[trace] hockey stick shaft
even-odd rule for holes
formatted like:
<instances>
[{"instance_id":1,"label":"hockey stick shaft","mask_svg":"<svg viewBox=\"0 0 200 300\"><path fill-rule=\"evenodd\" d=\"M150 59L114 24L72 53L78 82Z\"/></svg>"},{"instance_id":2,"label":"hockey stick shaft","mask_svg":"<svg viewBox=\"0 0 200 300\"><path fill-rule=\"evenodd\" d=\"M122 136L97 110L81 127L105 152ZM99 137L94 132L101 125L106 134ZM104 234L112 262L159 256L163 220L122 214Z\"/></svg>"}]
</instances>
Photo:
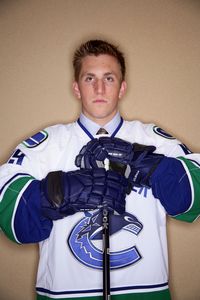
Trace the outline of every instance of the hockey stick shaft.
<instances>
[{"instance_id":1,"label":"hockey stick shaft","mask_svg":"<svg viewBox=\"0 0 200 300\"><path fill-rule=\"evenodd\" d=\"M110 256L109 233L109 213L107 209L103 209L103 299L105 300L109 300L110 298Z\"/></svg>"},{"instance_id":2,"label":"hockey stick shaft","mask_svg":"<svg viewBox=\"0 0 200 300\"><path fill-rule=\"evenodd\" d=\"M104 207L103 212L102 224L103 226L103 300L109 300L110 298L110 256L109 229L109 213L106 207L105 209ZM104 162L105 169L108 170L109 170L109 161L107 158Z\"/></svg>"},{"instance_id":3,"label":"hockey stick shaft","mask_svg":"<svg viewBox=\"0 0 200 300\"><path fill-rule=\"evenodd\" d=\"M110 249L109 240L110 232L109 227L110 229L109 222L109 213L108 211L105 207L103 210L103 300L109 300L110 298ZM114 171L122 175L126 174L125 173L126 167L127 166L120 163L113 162L106 159L104 162L105 169Z\"/></svg>"}]
</instances>

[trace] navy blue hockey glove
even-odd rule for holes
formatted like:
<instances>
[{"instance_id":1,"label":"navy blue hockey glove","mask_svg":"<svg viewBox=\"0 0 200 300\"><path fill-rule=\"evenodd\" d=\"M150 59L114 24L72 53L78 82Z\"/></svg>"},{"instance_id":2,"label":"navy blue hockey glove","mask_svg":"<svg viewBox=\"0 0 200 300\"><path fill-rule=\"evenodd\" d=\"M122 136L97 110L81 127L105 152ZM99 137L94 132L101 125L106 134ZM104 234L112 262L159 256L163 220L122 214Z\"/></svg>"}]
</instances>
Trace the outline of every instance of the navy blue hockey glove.
<instances>
[{"instance_id":1,"label":"navy blue hockey glove","mask_svg":"<svg viewBox=\"0 0 200 300\"><path fill-rule=\"evenodd\" d=\"M132 160L133 154L132 144L123 140L118 138L106 137L101 137L98 139L94 139L87 143L81 150L79 154L76 158L75 163L77 167L89 169L89 168L93 168L104 167L104 160L107 159L111 162L121 163L124 165L126 165Z\"/></svg>"},{"instance_id":2,"label":"navy blue hockey glove","mask_svg":"<svg viewBox=\"0 0 200 300\"><path fill-rule=\"evenodd\" d=\"M164 157L164 155L155 153L153 153L156 149L156 147L152 146L147 146L135 143L133 145L133 157L127 168L131 168L125 172L129 173L128 178L133 186L143 186L150 187L152 186L151 177L154 172L161 161Z\"/></svg>"},{"instance_id":3,"label":"navy blue hockey glove","mask_svg":"<svg viewBox=\"0 0 200 300\"><path fill-rule=\"evenodd\" d=\"M128 181L125 177L112 171L107 171L101 167L97 169L84 169L68 172L57 171L49 173L46 178L41 181L41 193L42 215L50 219L57 220L80 211L91 210L106 207L111 212L115 211L121 214L125 212L125 200Z\"/></svg>"},{"instance_id":4,"label":"navy blue hockey glove","mask_svg":"<svg viewBox=\"0 0 200 300\"><path fill-rule=\"evenodd\" d=\"M148 146L135 143L133 144L130 143L118 138L100 137L99 139L95 139L91 141L81 149L81 150L75 161L76 165L80 167L91 168L95 168L99 166L103 167L103 162L105 158L108 158L110 162L110 169L116 171L117 171L117 166L119 166L120 174L123 168L123 173L127 179L128 178L132 186L142 186L151 187L151 176L164 156L164 155L154 153L157 147L153 146Z\"/></svg>"}]
</instances>

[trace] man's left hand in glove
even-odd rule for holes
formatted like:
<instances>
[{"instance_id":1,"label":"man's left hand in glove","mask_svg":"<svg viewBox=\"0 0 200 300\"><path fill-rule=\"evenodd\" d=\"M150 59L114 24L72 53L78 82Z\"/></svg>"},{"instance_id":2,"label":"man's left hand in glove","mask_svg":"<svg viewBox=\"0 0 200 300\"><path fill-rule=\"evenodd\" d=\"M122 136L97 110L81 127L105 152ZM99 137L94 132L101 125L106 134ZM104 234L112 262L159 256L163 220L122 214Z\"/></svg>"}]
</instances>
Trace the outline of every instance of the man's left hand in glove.
<instances>
[{"instance_id":1,"label":"man's left hand in glove","mask_svg":"<svg viewBox=\"0 0 200 300\"><path fill-rule=\"evenodd\" d=\"M146 187L150 187L155 198L159 199L167 212L171 215L176 215L182 213L187 210L191 203L190 183L186 175L184 167L179 159L164 156L164 155L155 153L156 147L154 146L148 146L135 143L132 144L128 142L115 138L103 137L103 147L101 151L100 147L102 146L101 136L99 142L95 140L89 141L89 150L87 149L87 145L82 149L76 161L79 166L83 165L87 168L94 168L100 163L95 161L102 159L101 163L103 163L104 157L109 158L111 167L114 160L114 166L116 163L124 167L124 172L125 176L129 181L132 186ZM98 150L96 155L96 149Z\"/></svg>"},{"instance_id":2,"label":"man's left hand in glove","mask_svg":"<svg viewBox=\"0 0 200 300\"><path fill-rule=\"evenodd\" d=\"M118 138L104 137L99 137L101 138L92 140L86 145L82 148L79 154L76 158L75 162L78 167L87 169L94 168L103 167L103 163L106 158L110 161L111 170L113 164L115 167L113 170L115 170L117 165L120 168L124 168L124 173L125 177L129 179L131 185L140 186L144 186L151 187L151 176L161 161L163 159L164 155L153 153L157 148L153 146L149 146L141 145L136 143L132 144L123 140Z\"/></svg>"}]
</instances>

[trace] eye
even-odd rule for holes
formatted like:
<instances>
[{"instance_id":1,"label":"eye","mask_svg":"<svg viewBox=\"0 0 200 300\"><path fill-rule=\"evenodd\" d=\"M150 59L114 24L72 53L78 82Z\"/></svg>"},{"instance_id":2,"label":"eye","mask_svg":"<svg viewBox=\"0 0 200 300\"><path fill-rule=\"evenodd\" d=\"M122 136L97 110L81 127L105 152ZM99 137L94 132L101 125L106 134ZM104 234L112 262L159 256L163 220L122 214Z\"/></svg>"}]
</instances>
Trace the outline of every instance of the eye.
<instances>
[{"instance_id":1,"label":"eye","mask_svg":"<svg viewBox=\"0 0 200 300\"><path fill-rule=\"evenodd\" d=\"M112 83L110 82L114 82L114 80L113 76L107 76L105 79L106 81Z\"/></svg>"},{"instance_id":2,"label":"eye","mask_svg":"<svg viewBox=\"0 0 200 300\"><path fill-rule=\"evenodd\" d=\"M92 82L94 78L91 76L86 76L85 79L86 82Z\"/></svg>"}]
</instances>

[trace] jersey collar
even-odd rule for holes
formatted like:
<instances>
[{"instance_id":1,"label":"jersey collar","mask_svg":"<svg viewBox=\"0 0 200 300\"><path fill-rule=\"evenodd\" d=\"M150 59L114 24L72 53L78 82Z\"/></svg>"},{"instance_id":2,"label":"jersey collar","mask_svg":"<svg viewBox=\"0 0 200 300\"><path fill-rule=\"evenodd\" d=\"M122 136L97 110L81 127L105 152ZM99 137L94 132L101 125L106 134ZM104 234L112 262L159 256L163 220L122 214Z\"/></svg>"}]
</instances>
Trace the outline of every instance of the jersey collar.
<instances>
[{"instance_id":1,"label":"jersey collar","mask_svg":"<svg viewBox=\"0 0 200 300\"><path fill-rule=\"evenodd\" d=\"M96 135L96 133L99 129L101 126L94 122L88 118L82 113L81 114L78 120L77 121L78 124L85 133L92 139L94 139ZM104 127L106 129L109 134L109 136L114 137L117 133L121 127L123 123L123 119L118 112L113 118L112 120L107 123Z\"/></svg>"}]
</instances>

